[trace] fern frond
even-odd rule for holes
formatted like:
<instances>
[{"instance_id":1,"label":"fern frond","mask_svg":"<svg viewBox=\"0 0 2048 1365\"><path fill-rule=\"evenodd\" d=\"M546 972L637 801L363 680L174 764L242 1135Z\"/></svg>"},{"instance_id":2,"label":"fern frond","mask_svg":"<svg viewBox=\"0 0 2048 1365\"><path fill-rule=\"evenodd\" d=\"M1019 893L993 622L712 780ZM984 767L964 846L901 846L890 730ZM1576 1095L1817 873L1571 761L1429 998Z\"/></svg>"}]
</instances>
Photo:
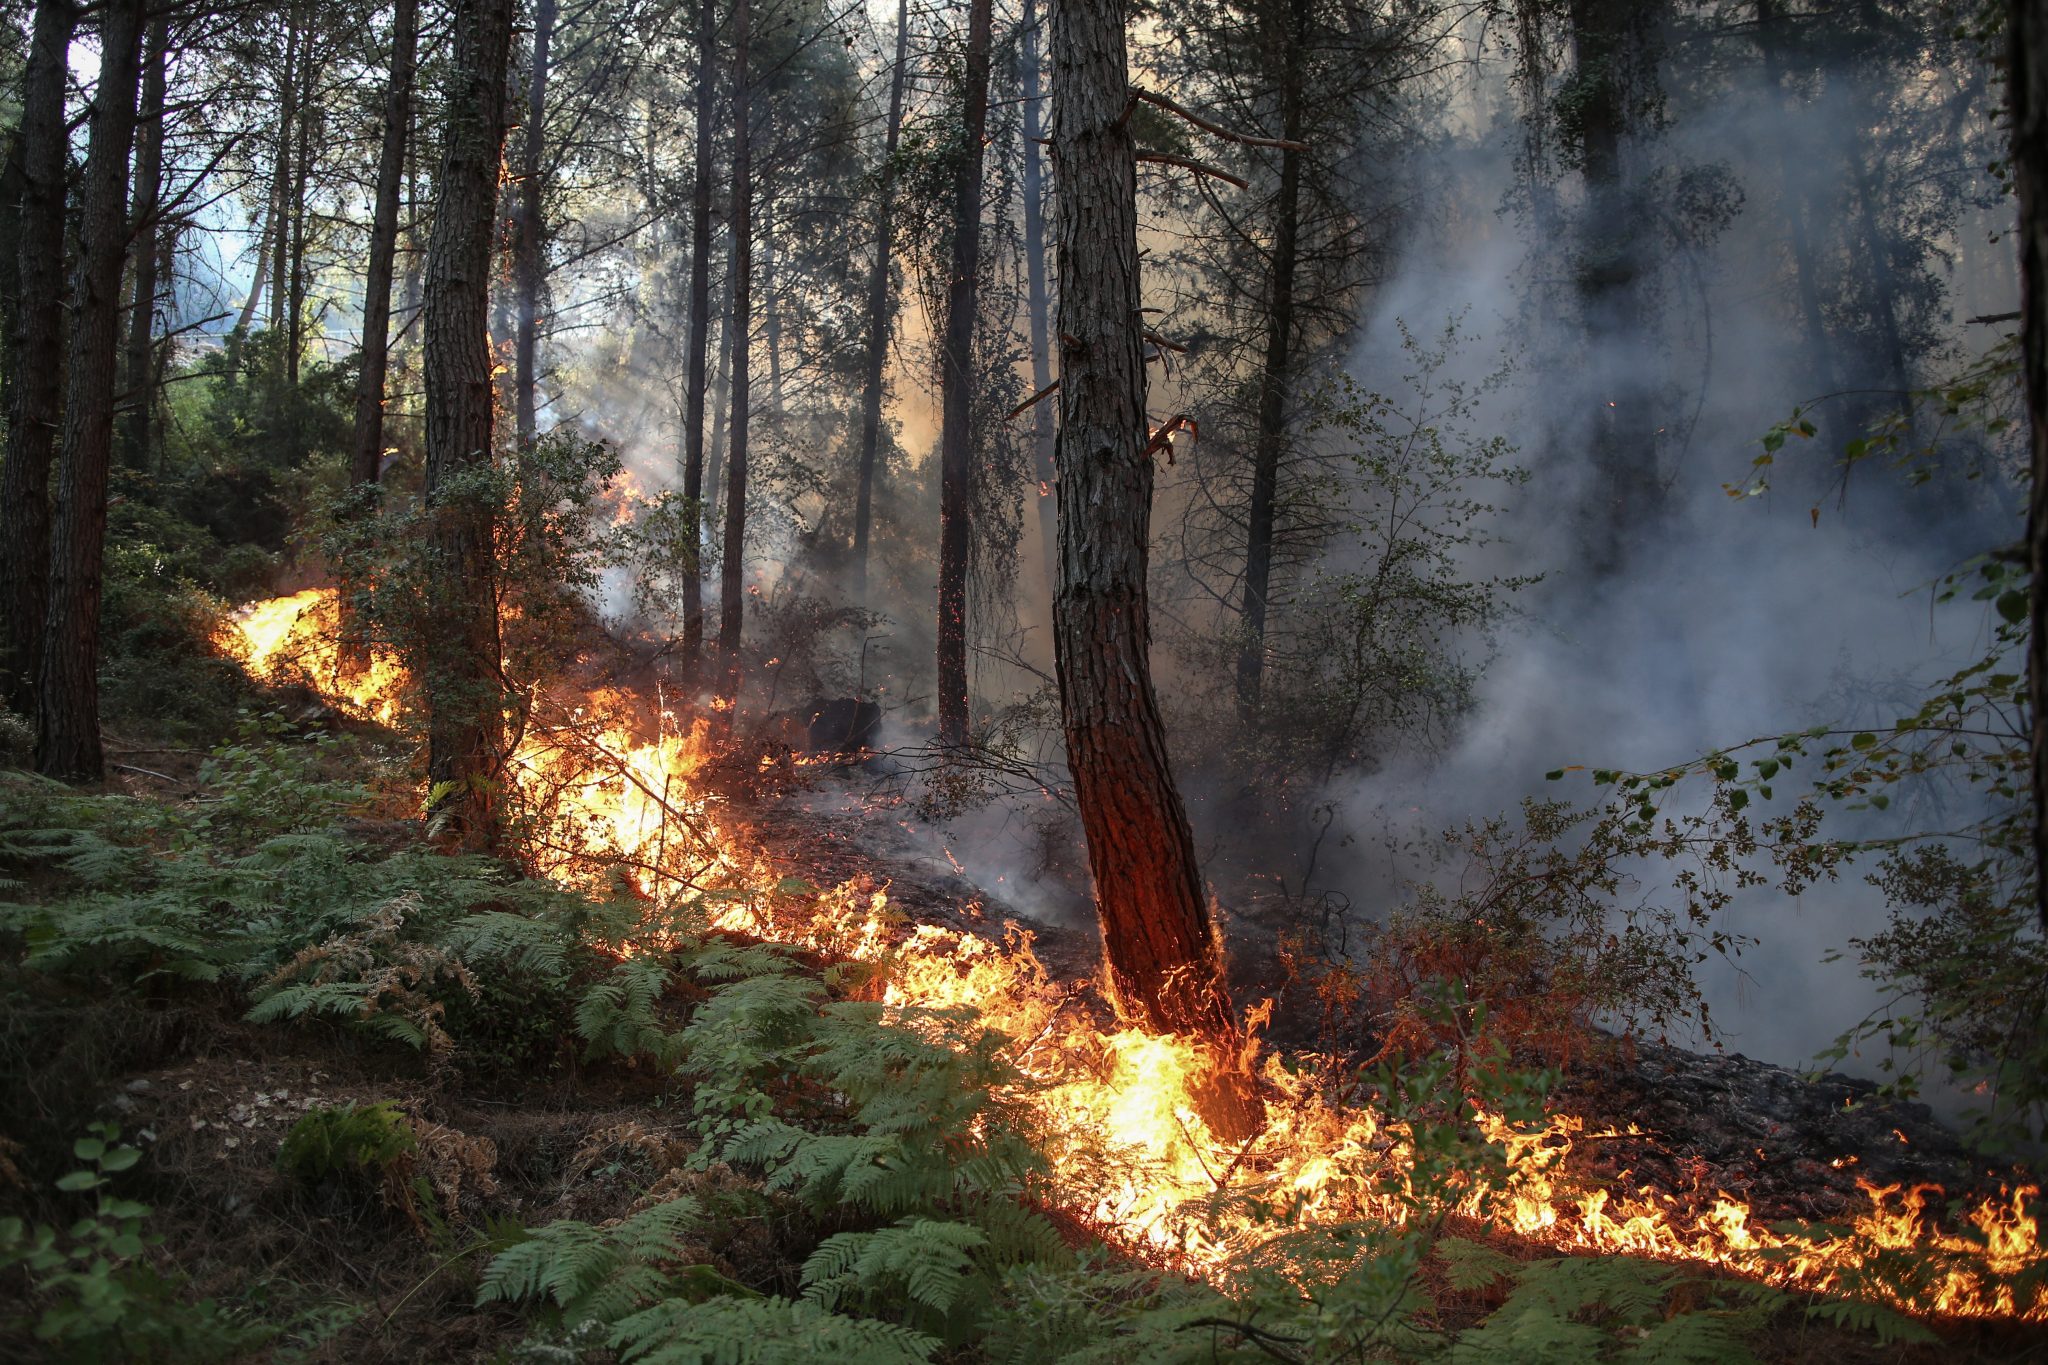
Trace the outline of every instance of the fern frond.
<instances>
[{"instance_id":1,"label":"fern frond","mask_svg":"<svg viewBox=\"0 0 2048 1365\"><path fill-rule=\"evenodd\" d=\"M938 1340L900 1325L833 1314L813 1303L776 1298L745 1299L726 1296L696 1304L672 1299L620 1321L608 1341L628 1365L810 1365L829 1360L835 1365L924 1365L940 1347Z\"/></svg>"},{"instance_id":2,"label":"fern frond","mask_svg":"<svg viewBox=\"0 0 2048 1365\"><path fill-rule=\"evenodd\" d=\"M529 1238L502 1251L485 1267L476 1302L552 1300L568 1323L590 1320L611 1323L660 1298L667 1281L659 1266L689 1260L681 1237L700 1218L701 1206L694 1198L683 1197L650 1207L607 1229L572 1220L558 1220L530 1232Z\"/></svg>"}]
</instances>

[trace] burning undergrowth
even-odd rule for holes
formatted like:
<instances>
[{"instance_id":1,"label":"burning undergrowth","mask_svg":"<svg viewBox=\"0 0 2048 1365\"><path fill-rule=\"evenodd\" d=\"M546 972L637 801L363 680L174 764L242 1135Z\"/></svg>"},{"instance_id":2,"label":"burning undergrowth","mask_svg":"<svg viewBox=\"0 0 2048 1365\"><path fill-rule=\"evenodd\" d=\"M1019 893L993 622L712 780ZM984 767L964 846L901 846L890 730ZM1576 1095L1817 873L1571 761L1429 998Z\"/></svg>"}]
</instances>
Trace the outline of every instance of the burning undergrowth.
<instances>
[{"instance_id":1,"label":"burning undergrowth","mask_svg":"<svg viewBox=\"0 0 2048 1365\"><path fill-rule=\"evenodd\" d=\"M1773 1224L1780 1200L1752 1203L1719 1177L1710 1153L1671 1152L1665 1136L1544 1106L1554 1076L1532 1085L1479 1045L1412 1070L1364 1069L1311 1053L1268 1050L1225 1059L1186 1039L1152 1035L1121 1023L1086 982L1047 968L1031 931L965 904L941 919L910 918L872 876L852 876L821 890L790 876L805 860L762 844L706 779L715 754L705 725L621 691L598 690L573 699L533 696L510 766L520 797L518 830L533 867L579 888L626 887L651 910L691 902L713 928L872 968L873 994L911 1019L966 1018L1000 1033L1007 1083L1050 1170L1049 1199L1128 1252L1230 1285L1330 1253L1304 1249L1316 1230L1458 1218L1565 1252L1621 1253L1703 1264L1797 1290L1862 1294L1935 1316L2048 1320L2048 1263L2039 1246L2033 1187L2004 1188L1951 1209L1938 1189L1904 1183L1858 1182L1859 1202L1824 1224ZM332 644L331 595L316 590L243 612L232 642L255 674L308 682L355 715L387 719L403 673L385 658L347 669ZM1200 1119L1195 1094L1218 1065L1253 1071L1266 1095L1266 1126L1240 1145L1216 1141ZM1747 1131L1763 1163L1811 1160L1794 1131L1781 1159L1769 1151L1779 1134ZM1439 1002L1453 1033L1472 1024L1474 1007L1451 993ZM1446 1123L1479 1141L1447 1165L1441 1133ZM1856 1179L1843 1152L1829 1187ZM1065 943L1052 956L1065 970L1082 954ZM1673 1072L1706 1065L1665 1058ZM1694 1080L1704 1105L1715 1082Z\"/></svg>"}]
</instances>

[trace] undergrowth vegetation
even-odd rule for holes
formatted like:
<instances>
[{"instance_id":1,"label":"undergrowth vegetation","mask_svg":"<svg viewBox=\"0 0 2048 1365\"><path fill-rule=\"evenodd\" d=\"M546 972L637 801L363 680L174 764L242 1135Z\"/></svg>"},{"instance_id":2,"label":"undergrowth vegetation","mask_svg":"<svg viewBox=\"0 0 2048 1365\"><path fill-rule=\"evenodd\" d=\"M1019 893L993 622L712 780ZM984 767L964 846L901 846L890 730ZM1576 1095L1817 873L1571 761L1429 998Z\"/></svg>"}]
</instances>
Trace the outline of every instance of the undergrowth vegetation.
<instances>
[{"instance_id":1,"label":"undergrowth vegetation","mask_svg":"<svg viewBox=\"0 0 2048 1365\"><path fill-rule=\"evenodd\" d=\"M604 901L356 830L375 770L340 742L254 721L206 762L201 797L177 802L84 793L16 773L0 774L8 1035L0 1116L9 1217L0 1222L1 1341L15 1357L90 1360L355 1359L368 1347L441 1357L594 1362L999 1361L1704 1361L1805 1358L1799 1339L1892 1346L1933 1338L1918 1324L1862 1301L1809 1297L1626 1256L1534 1258L1451 1213L1511 1177L1499 1129L1481 1131L1477 1105L1527 1131L1556 1075L1519 1069L1484 1024L1486 1006L1455 991L1422 991L1407 1053L1352 1081L1413 1149L1395 1220L1311 1225L1285 1190L1217 1195L1273 1227L1260 1248L1198 1280L1107 1245L1057 1205L1016 1047L971 1011L881 1004L889 963L844 962L714 931L715 894L658 906L626 892ZM218 1156L255 1142L275 1181L240 1199L238 1223L316 1219L323 1237L404 1263L408 1284L385 1295L183 1271L208 1259L192 1233L166 1243L153 1229L208 1217L171 1171L169 1122L121 1134L104 1115L144 1056L145 1029L86 1051L59 1037L90 1012L123 1020L182 1018L316 1054L365 1078L358 1097L310 1105L287 1129L238 1126ZM573 1154L457 1129L455 1105L529 1085L625 1087L639 1117L584 1134ZM543 1204L527 1166L548 1166L578 1216L530 1217ZM459 1343L420 1344L445 1320L467 1323Z\"/></svg>"}]
</instances>

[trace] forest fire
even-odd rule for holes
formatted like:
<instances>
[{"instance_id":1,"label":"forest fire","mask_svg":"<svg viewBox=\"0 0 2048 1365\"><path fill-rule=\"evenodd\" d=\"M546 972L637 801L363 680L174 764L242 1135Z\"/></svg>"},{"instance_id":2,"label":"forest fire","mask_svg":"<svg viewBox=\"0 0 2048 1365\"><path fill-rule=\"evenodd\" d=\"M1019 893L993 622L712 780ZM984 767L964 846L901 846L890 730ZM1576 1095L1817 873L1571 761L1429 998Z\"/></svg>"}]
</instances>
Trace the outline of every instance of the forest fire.
<instances>
[{"instance_id":1,"label":"forest fire","mask_svg":"<svg viewBox=\"0 0 2048 1365\"><path fill-rule=\"evenodd\" d=\"M1266 1052L1256 1067L1268 1094L1265 1128L1239 1147L1213 1140L1195 1098L1217 1061L1198 1043L1113 1025L1045 971L1028 930L1008 924L1001 942L939 925L905 925L883 892L851 882L828 890L790 889L767 852L718 821L698 777L711 753L703 724L636 741L630 695L599 691L571 706L537 703L511 764L528 809L544 811L542 872L587 886L607 868L623 869L641 895L656 900L715 889L715 926L886 968L885 1004L965 1011L1012 1039L1006 1058L1026 1079L1011 1098L1030 1112L1063 1205L1133 1252L1220 1280L1271 1255L1284 1231L1360 1219L1397 1223L1416 1216L1416 1136L1322 1058ZM1794 1289L1875 1294L1918 1314L2048 1321L2048 1257L2040 1246L2036 1188L2021 1186L1944 1221L1940 1189L1862 1185L1870 1203L1848 1228L1804 1230L1764 1224L1748 1204L1722 1193L1699 1215L1654 1188L1600 1189L1577 1174L1569 1161L1583 1122L1562 1112L1522 1128L1482 1113L1477 1125L1506 1156L1503 1178L1450 1185L1455 1213L1557 1250L1622 1253L1707 1264ZM389 721L406 680L398 661L377 652L350 673L333 641L334 593L317 588L244 609L224 643L259 677L305 682L354 715Z\"/></svg>"}]
</instances>

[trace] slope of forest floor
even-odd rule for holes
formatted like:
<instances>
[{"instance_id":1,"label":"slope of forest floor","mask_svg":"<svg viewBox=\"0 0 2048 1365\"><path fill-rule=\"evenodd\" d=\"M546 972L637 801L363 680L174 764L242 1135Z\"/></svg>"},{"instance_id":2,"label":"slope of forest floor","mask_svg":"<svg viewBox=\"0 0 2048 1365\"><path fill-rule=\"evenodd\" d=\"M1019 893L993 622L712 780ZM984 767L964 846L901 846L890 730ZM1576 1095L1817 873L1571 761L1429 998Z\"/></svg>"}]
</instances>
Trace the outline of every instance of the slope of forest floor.
<instances>
[{"instance_id":1,"label":"slope of forest floor","mask_svg":"<svg viewBox=\"0 0 2048 1365\"><path fill-rule=\"evenodd\" d=\"M736 1161L715 1101L735 1085L687 1042L738 986L793 991L802 1009L860 998L862 979L815 954L782 952L764 969L731 934L699 944L700 971L668 974L627 1040L604 1036L565 987L632 965L590 956L559 973L471 938L463 964L378 946L375 912L347 907L271 952L268 978L219 968L213 937L248 932L241 891L199 892L194 914L169 902L196 863L240 869L271 859L333 859L310 870L391 903L376 870L421 853L408 824L320 805L328 787L375 783L399 751L376 730L315 718L347 742L306 746L311 766L266 757L291 731L203 746L186 738L116 735L106 796L61 794L23 773L0 773L0 871L13 878L0 973L0 1246L0 1355L25 1360L1322 1360L1377 1358L1923 1361L2037 1359L2048 1347L2039 1329L1982 1321L1912 1325L1878 1309L1815 1313L1700 1274L1629 1269L1614 1287L1531 1310L1520 1276L1552 1253L1457 1219L1400 1291L1408 1337L1334 1333L1305 1345L1297 1319L1265 1330L1257 1297L1232 1305L1177 1273L1100 1244L1090 1226L1035 1199L1028 1174L985 1188L960 1182L994 1147L988 1094L962 1100L972 1123L932 1147L945 1169L938 1194L864 1206L792 1178L788 1163ZM1740 1184L1767 1215L1835 1216L1853 1187L1831 1160L1869 1157L1872 1134L1900 1134L1885 1180L1958 1175L1965 1159L1921 1113L1862 1109L1841 1120L1844 1084L1807 1085L1772 1067L1644 1047L1628 1062L1574 1075L1568 1094L1596 1126L1642 1122L1656 1137L1585 1144L1588 1160L1687 1195ZM793 878L881 885L910 919L992 934L1007 915L1002 903L893 832L898 818L825 771L803 788L730 793L731 808ZM935 1238L990 1214L992 1199L1035 1228L986 1264L992 1238L942 1264L974 1294L956 1300L874 1269L872 1280L820 1294L819 1256L837 1237L875 1238L914 1219ZM858 1079L821 1075L800 1046L749 1070L741 1088L793 1124L858 1135L885 1131ZM287 1154L310 1116L382 1113L403 1122L407 1146L396 1159L295 1166ZM349 956L375 984L345 1006L252 1021L250 1004L302 966ZM1038 925L1041 959L1080 992L1093 970L1088 933ZM592 1256L520 1286L501 1269L520 1246L556 1248L549 1225ZM516 889L465 902L474 913L569 917L596 912L558 892L539 910ZM93 933L53 958L50 908L95 917ZM687 1206L688 1231L622 1249L606 1242ZM972 1085L976 1070L914 1057L906 1084ZM393 1012L447 1034L448 1046L421 1046L375 1024ZM642 1319L731 1305L731 1322ZM442 970L475 976L468 997L434 984ZM348 973L319 966L302 980L348 983ZM1707 1328L1696 1341L1669 1337L1667 1323ZM291 886L262 912L289 919ZM35 1258L38 1228L58 1259Z\"/></svg>"}]
</instances>

